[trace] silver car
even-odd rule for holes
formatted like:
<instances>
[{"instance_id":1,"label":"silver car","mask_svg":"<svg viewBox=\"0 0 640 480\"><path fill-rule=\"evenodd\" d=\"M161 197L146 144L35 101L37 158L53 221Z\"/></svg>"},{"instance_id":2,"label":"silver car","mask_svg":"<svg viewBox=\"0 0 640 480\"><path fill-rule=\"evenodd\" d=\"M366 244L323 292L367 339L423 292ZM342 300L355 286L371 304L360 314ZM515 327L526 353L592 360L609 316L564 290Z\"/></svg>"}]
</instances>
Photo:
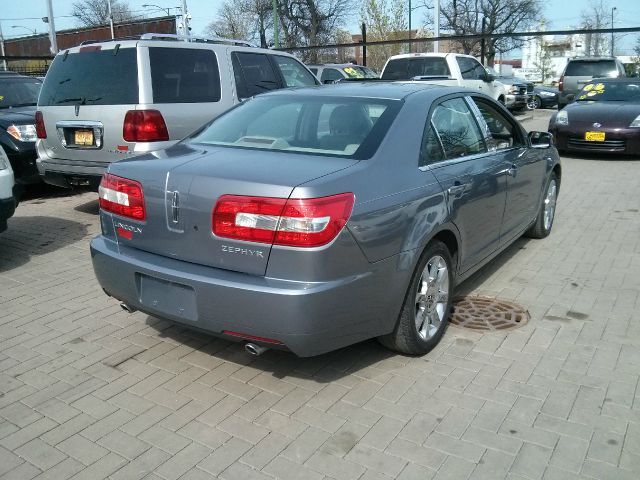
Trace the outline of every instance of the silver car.
<instances>
[{"instance_id":1,"label":"silver car","mask_svg":"<svg viewBox=\"0 0 640 480\"><path fill-rule=\"evenodd\" d=\"M141 158L113 163L101 183L99 195L102 234L91 241L92 266L105 293L120 300L125 311L138 310L247 344L247 350L255 354L268 347L287 349L301 356L315 355L374 337L401 353L422 354L435 347L445 330L455 287L525 233L537 238L547 237L552 228L561 175L560 160L547 132L527 133L502 105L477 91L416 83L351 83L271 92L239 105L178 145Z\"/></svg>"},{"instance_id":2,"label":"silver car","mask_svg":"<svg viewBox=\"0 0 640 480\"><path fill-rule=\"evenodd\" d=\"M184 39L175 35L147 34L136 40L118 40L86 44L59 52L49 70L39 97L36 117L37 133L38 170L46 182L64 187L79 185L98 187L101 175L112 162L169 147L244 99L266 91L286 87L315 85L319 82L303 64L287 53L253 47L245 42L223 39Z\"/></svg>"},{"instance_id":3,"label":"silver car","mask_svg":"<svg viewBox=\"0 0 640 480\"><path fill-rule=\"evenodd\" d=\"M578 57L569 59L559 80L558 87L559 91L558 106L559 111L574 100L576 95L582 90L585 85L591 82L593 78L605 77L614 78L626 76L626 72L622 63L617 58L611 57Z\"/></svg>"}]
</instances>

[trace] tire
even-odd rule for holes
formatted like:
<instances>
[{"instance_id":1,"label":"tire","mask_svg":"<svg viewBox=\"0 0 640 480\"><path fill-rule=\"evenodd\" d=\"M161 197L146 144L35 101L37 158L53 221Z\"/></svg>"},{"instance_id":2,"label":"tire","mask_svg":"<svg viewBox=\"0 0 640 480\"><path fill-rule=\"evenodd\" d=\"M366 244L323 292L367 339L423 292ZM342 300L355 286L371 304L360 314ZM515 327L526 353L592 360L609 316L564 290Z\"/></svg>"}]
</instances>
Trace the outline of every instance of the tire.
<instances>
[{"instance_id":1,"label":"tire","mask_svg":"<svg viewBox=\"0 0 640 480\"><path fill-rule=\"evenodd\" d=\"M386 347L404 354L417 355L425 354L432 350L438 343L446 330L453 297L453 281L454 273L452 257L448 249L442 242L434 240L426 248L421 256L412 278L395 328L393 332L377 339Z\"/></svg>"},{"instance_id":2,"label":"tire","mask_svg":"<svg viewBox=\"0 0 640 480\"><path fill-rule=\"evenodd\" d=\"M542 108L542 102L540 97L536 95L533 100L534 109L538 109Z\"/></svg>"},{"instance_id":3,"label":"tire","mask_svg":"<svg viewBox=\"0 0 640 480\"><path fill-rule=\"evenodd\" d=\"M541 239L547 237L550 233L552 229L555 216L557 197L559 190L559 182L556 173L552 172L546 184L543 197L541 203L538 214L534 223L525 234L527 236L531 238Z\"/></svg>"}]
</instances>

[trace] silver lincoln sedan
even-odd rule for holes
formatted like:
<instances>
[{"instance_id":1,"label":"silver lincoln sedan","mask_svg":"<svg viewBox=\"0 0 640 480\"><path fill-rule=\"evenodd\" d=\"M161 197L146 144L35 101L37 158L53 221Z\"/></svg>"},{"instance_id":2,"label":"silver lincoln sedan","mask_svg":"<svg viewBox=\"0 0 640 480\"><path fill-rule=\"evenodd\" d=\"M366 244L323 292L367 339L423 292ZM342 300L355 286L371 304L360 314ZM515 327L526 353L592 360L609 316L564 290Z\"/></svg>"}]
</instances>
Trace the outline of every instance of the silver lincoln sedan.
<instances>
[{"instance_id":1,"label":"silver lincoln sedan","mask_svg":"<svg viewBox=\"0 0 640 480\"><path fill-rule=\"evenodd\" d=\"M550 134L543 132L526 133L506 109L478 91L413 83L374 82L303 88L262 94L230 110L178 144L166 150L112 164L102 180L99 192L102 233L91 242L93 265L101 287L128 311L138 310L229 339L245 342L248 353L259 354L268 348L287 349L300 356L316 355L374 337L390 348L408 354L425 354L438 343L446 327L455 286L491 260L522 234L541 239L551 232L561 177L561 165Z\"/></svg>"}]
</instances>

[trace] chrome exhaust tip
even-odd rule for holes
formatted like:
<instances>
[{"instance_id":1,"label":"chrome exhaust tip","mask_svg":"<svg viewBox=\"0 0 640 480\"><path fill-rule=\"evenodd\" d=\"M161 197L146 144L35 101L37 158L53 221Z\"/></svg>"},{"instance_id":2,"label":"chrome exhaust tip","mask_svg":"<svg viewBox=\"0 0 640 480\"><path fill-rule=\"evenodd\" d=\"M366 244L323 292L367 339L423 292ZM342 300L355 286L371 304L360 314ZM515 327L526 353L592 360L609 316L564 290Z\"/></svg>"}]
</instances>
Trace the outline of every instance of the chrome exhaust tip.
<instances>
[{"instance_id":1,"label":"chrome exhaust tip","mask_svg":"<svg viewBox=\"0 0 640 480\"><path fill-rule=\"evenodd\" d=\"M130 314L135 312L138 310L125 303L126 302L121 302L120 305L121 308L128 313L130 313Z\"/></svg>"},{"instance_id":2,"label":"chrome exhaust tip","mask_svg":"<svg viewBox=\"0 0 640 480\"><path fill-rule=\"evenodd\" d=\"M244 347L246 352L251 355L254 356L259 356L261 355L268 350L267 348L253 343L245 343Z\"/></svg>"}]
</instances>

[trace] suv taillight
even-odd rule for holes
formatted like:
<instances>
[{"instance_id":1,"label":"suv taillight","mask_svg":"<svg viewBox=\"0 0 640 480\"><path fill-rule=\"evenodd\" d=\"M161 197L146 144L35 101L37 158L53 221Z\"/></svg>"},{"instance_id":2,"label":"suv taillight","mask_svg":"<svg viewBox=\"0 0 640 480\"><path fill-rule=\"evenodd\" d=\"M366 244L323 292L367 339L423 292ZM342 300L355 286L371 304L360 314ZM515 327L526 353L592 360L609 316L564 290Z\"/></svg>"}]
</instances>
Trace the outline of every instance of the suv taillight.
<instances>
[{"instance_id":1,"label":"suv taillight","mask_svg":"<svg viewBox=\"0 0 640 480\"><path fill-rule=\"evenodd\" d=\"M131 110L126 113L123 126L123 139L128 142L143 142L166 141L170 140L166 124L160 112L156 110Z\"/></svg>"},{"instance_id":2,"label":"suv taillight","mask_svg":"<svg viewBox=\"0 0 640 480\"><path fill-rule=\"evenodd\" d=\"M141 221L144 221L146 217L146 211L142 186L139 182L132 180L105 173L102 178L99 188L99 205L102 210L121 216Z\"/></svg>"},{"instance_id":3,"label":"suv taillight","mask_svg":"<svg viewBox=\"0 0 640 480\"><path fill-rule=\"evenodd\" d=\"M254 242L300 247L315 247L327 244L335 239L349 219L354 205L354 193L343 193L333 196L309 199L291 199L225 195L221 196L214 209L212 217L212 231L216 236Z\"/></svg>"},{"instance_id":4,"label":"suv taillight","mask_svg":"<svg viewBox=\"0 0 640 480\"><path fill-rule=\"evenodd\" d=\"M45 126L42 112L40 111L36 111L35 118L35 125L37 138L42 139L46 139L47 135Z\"/></svg>"},{"instance_id":5,"label":"suv taillight","mask_svg":"<svg viewBox=\"0 0 640 480\"><path fill-rule=\"evenodd\" d=\"M561 76L559 79L558 85L558 89L561 93L563 90L564 76Z\"/></svg>"}]
</instances>

